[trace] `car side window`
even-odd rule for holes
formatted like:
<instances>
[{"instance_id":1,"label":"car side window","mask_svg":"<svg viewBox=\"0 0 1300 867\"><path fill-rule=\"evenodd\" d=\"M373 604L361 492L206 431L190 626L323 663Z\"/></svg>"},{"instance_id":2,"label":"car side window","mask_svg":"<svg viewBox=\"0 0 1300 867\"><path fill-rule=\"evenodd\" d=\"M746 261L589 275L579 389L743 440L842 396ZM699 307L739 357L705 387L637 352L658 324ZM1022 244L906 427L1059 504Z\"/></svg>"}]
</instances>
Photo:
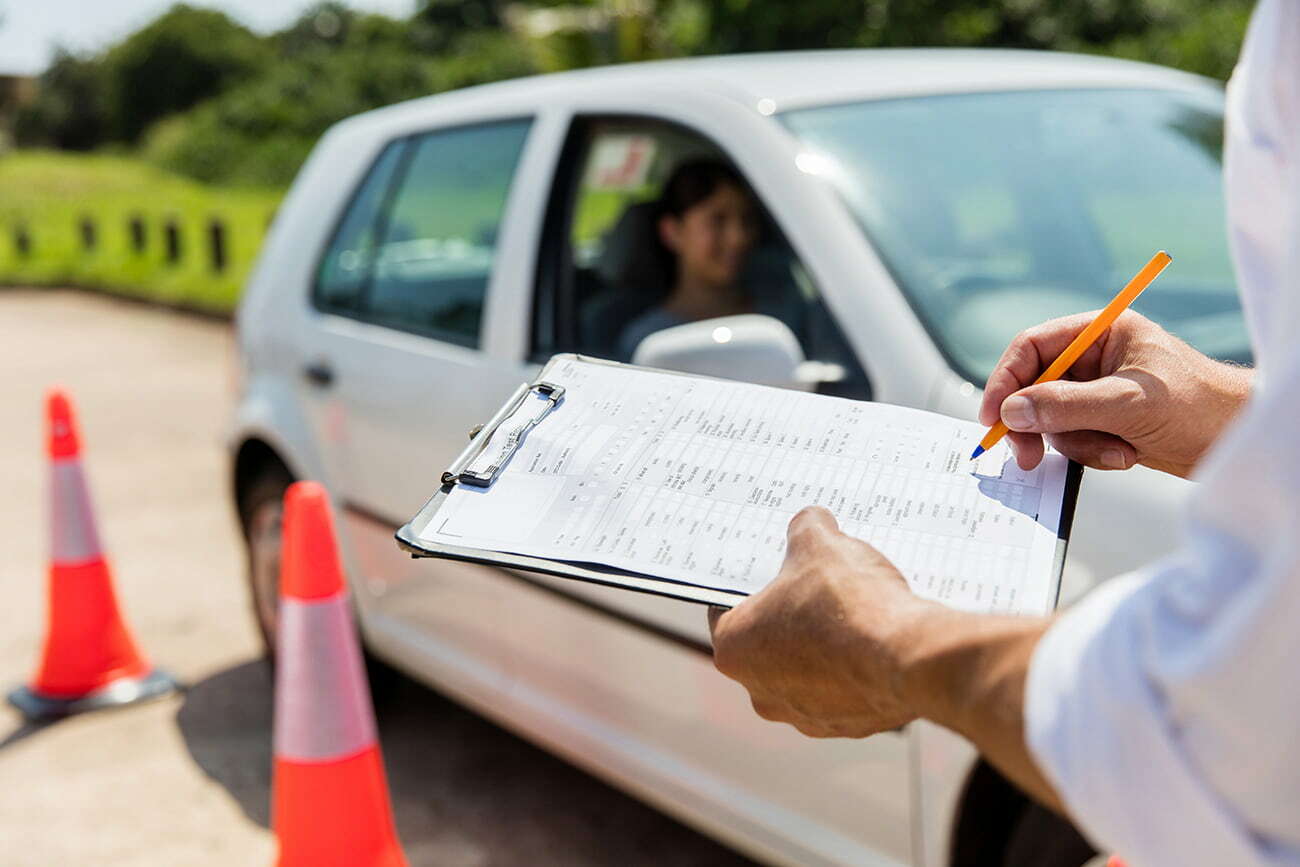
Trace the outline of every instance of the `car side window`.
<instances>
[{"instance_id":1,"label":"car side window","mask_svg":"<svg viewBox=\"0 0 1300 867\"><path fill-rule=\"evenodd\" d=\"M378 157L350 203L320 264L316 287L316 301L320 307L331 312L355 313L360 310L362 293L369 276L377 245L377 223L406 146L405 139L389 143Z\"/></svg>"},{"instance_id":2,"label":"car side window","mask_svg":"<svg viewBox=\"0 0 1300 867\"><path fill-rule=\"evenodd\" d=\"M435 132L413 140L406 170L396 190L380 231L380 248L367 300L368 313L376 322L406 328L469 346L477 346L487 285L490 278L499 227L510 185L531 122L524 120Z\"/></svg>"},{"instance_id":3,"label":"car side window","mask_svg":"<svg viewBox=\"0 0 1300 867\"><path fill-rule=\"evenodd\" d=\"M329 311L471 347L478 346L484 302L492 271L499 228L509 190L532 121L521 119L439 130L396 141L379 157L343 219L320 266L316 304Z\"/></svg>"},{"instance_id":4,"label":"car side window","mask_svg":"<svg viewBox=\"0 0 1300 867\"><path fill-rule=\"evenodd\" d=\"M649 119L584 119L574 133L576 145L567 149L569 164L561 167L555 195L568 198L564 207L552 206L552 214L565 221L563 227L553 227L543 251L534 324L535 354L567 350L629 362L628 345L649 330L677 325L680 317L662 310L677 280L673 260L661 243L658 224L663 211L660 200L666 185L680 167L702 162L731 163L721 148L701 135L677 125ZM810 275L758 197L748 190L756 213L757 231L736 285L745 291L752 311L778 318L795 334L808 360L824 362L843 373L818 390L858 398L869 397L867 378ZM735 378L744 380L746 372L738 367Z\"/></svg>"}]
</instances>

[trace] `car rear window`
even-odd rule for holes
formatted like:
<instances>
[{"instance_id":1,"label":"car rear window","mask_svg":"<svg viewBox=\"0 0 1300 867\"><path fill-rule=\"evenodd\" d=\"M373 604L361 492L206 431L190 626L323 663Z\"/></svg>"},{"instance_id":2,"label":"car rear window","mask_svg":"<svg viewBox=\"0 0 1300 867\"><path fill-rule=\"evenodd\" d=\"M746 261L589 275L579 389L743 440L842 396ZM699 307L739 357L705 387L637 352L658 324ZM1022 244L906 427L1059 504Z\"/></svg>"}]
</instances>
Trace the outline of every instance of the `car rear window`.
<instances>
[{"instance_id":1,"label":"car rear window","mask_svg":"<svg viewBox=\"0 0 1300 867\"><path fill-rule=\"evenodd\" d=\"M500 225L511 184L531 123L527 118L428 132L393 143L381 154L347 210L322 261L316 292L317 303L327 310L469 346L478 346L484 302L492 271Z\"/></svg>"}]
</instances>

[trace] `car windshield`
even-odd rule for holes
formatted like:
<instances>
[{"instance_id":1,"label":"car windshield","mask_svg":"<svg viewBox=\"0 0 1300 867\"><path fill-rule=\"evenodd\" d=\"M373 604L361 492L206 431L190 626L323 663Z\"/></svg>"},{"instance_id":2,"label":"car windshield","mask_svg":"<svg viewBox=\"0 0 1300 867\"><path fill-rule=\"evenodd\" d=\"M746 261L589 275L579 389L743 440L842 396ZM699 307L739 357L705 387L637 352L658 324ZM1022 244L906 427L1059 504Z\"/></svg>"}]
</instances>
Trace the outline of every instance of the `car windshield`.
<instances>
[{"instance_id":1,"label":"car windshield","mask_svg":"<svg viewBox=\"0 0 1300 867\"><path fill-rule=\"evenodd\" d=\"M1212 357L1249 362L1250 350L1227 247L1221 174L1222 100L1218 94L1130 90L1082 90L962 94L825 106L787 112L781 118L806 146L799 165L833 182L954 368L972 382L983 383L1010 339L1023 328L1059 315L1095 309L1103 305L1159 248L1168 250L1175 262L1133 306Z\"/></svg>"}]
</instances>

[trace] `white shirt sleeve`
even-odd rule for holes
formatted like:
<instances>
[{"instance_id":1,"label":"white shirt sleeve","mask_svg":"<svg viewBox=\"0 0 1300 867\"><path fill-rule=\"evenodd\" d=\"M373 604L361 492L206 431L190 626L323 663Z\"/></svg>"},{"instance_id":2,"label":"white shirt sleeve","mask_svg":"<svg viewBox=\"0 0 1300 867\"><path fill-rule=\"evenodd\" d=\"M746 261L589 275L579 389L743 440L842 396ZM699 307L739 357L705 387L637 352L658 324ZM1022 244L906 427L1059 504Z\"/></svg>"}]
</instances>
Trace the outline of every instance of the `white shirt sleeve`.
<instances>
[{"instance_id":1,"label":"white shirt sleeve","mask_svg":"<svg viewBox=\"0 0 1300 867\"><path fill-rule=\"evenodd\" d=\"M1263 0L1256 12L1229 99L1228 196L1234 254L1261 370L1252 403L1207 461L1185 525L1186 543L1178 553L1136 574L1110 582L1057 620L1035 650L1026 687L1025 728L1030 749L1085 834L1135 867L1151 865L1300 865L1300 187L1296 178L1300 152L1300 0Z\"/></svg>"}]
</instances>

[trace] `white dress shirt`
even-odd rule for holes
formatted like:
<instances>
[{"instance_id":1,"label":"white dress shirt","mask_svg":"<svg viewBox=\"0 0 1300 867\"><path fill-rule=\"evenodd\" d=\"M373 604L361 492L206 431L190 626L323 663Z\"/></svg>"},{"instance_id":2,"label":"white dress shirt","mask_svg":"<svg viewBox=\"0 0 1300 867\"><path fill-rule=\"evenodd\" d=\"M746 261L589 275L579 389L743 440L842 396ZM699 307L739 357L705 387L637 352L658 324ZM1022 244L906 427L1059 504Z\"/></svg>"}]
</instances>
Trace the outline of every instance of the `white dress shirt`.
<instances>
[{"instance_id":1,"label":"white dress shirt","mask_svg":"<svg viewBox=\"0 0 1300 867\"><path fill-rule=\"evenodd\" d=\"M1225 168L1231 243L1258 368L1254 395L1241 416L1204 462L1185 524L1182 550L1141 571L1109 582L1059 618L1034 651L1026 689L1025 734L1034 755L1083 831L1098 845L1123 857L1131 867L1300 865L1300 0L1261 0L1228 92Z\"/></svg>"}]
</instances>

